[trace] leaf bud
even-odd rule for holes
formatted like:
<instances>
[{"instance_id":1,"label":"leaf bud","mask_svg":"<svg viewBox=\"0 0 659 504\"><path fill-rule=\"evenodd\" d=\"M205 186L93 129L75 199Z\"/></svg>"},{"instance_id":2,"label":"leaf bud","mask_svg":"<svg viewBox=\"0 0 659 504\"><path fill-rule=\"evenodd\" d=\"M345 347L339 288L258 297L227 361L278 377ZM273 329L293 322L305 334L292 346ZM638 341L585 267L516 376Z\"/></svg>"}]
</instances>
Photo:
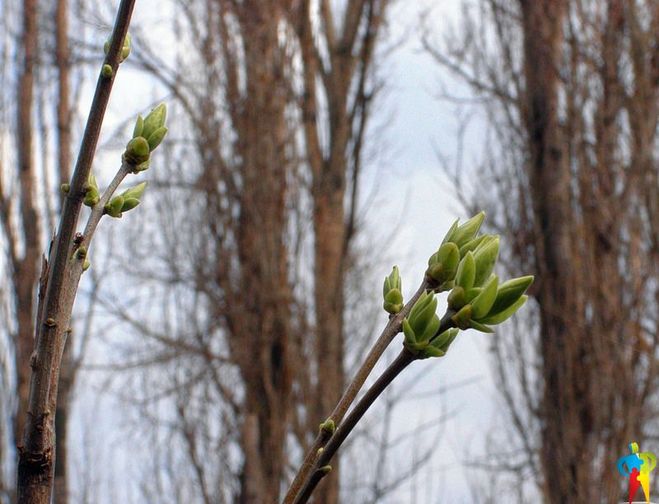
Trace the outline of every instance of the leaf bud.
<instances>
[{"instance_id":1,"label":"leaf bud","mask_svg":"<svg viewBox=\"0 0 659 504\"><path fill-rule=\"evenodd\" d=\"M105 205L104 210L106 214L112 217L117 218L121 218L122 214L122 209L124 202L123 196L119 195L112 198L109 203Z\"/></svg>"},{"instance_id":2,"label":"leaf bud","mask_svg":"<svg viewBox=\"0 0 659 504\"><path fill-rule=\"evenodd\" d=\"M471 305L467 304L461 308L458 312L451 317L451 319L455 324L457 328L464 329L469 329L471 320L472 309Z\"/></svg>"},{"instance_id":3,"label":"leaf bud","mask_svg":"<svg viewBox=\"0 0 659 504\"><path fill-rule=\"evenodd\" d=\"M449 241L455 243L459 248L474 238L478 232L485 218L485 212L481 211L456 229L452 234Z\"/></svg>"},{"instance_id":4,"label":"leaf bud","mask_svg":"<svg viewBox=\"0 0 659 504\"><path fill-rule=\"evenodd\" d=\"M123 156L125 162L133 166L137 166L148 160L150 151L148 142L144 137L139 136L130 140L127 145Z\"/></svg>"},{"instance_id":5,"label":"leaf bud","mask_svg":"<svg viewBox=\"0 0 659 504\"><path fill-rule=\"evenodd\" d=\"M458 247L453 243L449 242L441 245L438 251L429 258L428 263L428 267L426 271L427 276L433 280L439 285L451 280L455 277L460 259Z\"/></svg>"},{"instance_id":6,"label":"leaf bud","mask_svg":"<svg viewBox=\"0 0 659 504\"><path fill-rule=\"evenodd\" d=\"M148 139L154 132L165 125L167 110L166 104L161 103L148 114L144 120L143 129L140 135Z\"/></svg>"},{"instance_id":7,"label":"leaf bud","mask_svg":"<svg viewBox=\"0 0 659 504\"><path fill-rule=\"evenodd\" d=\"M478 320L486 316L489 312L496 298L497 294L498 278L496 275L492 275L490 279L486 283L479 294L471 301L472 311L472 318Z\"/></svg>"},{"instance_id":8,"label":"leaf bud","mask_svg":"<svg viewBox=\"0 0 659 504\"><path fill-rule=\"evenodd\" d=\"M150 151L155 150L160 144L168 132L168 128L163 126L157 129L149 136L147 140L149 145Z\"/></svg>"},{"instance_id":9,"label":"leaf bud","mask_svg":"<svg viewBox=\"0 0 659 504\"><path fill-rule=\"evenodd\" d=\"M100 195L98 185L95 176L90 172L88 179L85 189L85 196L83 200L83 204L89 207L93 207L98 203L100 199Z\"/></svg>"},{"instance_id":10,"label":"leaf bud","mask_svg":"<svg viewBox=\"0 0 659 504\"><path fill-rule=\"evenodd\" d=\"M476 273L475 262L473 254L470 250L461 260L456 273L456 278L455 280L456 284L466 290L473 287Z\"/></svg>"},{"instance_id":11,"label":"leaf bud","mask_svg":"<svg viewBox=\"0 0 659 504\"><path fill-rule=\"evenodd\" d=\"M383 296L384 300L383 307L386 311L392 314L395 314L401 311L403 307L402 283L398 267L394 266L389 276L385 277L383 288Z\"/></svg>"},{"instance_id":12,"label":"leaf bud","mask_svg":"<svg viewBox=\"0 0 659 504\"><path fill-rule=\"evenodd\" d=\"M512 305L517 302L519 298L523 295L534 281L534 276L524 276L508 280L499 285L497 292L496 299L488 315L489 316L495 315L505 310Z\"/></svg>"},{"instance_id":13,"label":"leaf bud","mask_svg":"<svg viewBox=\"0 0 659 504\"><path fill-rule=\"evenodd\" d=\"M103 77L107 79L112 78L113 74L113 70L111 65L107 64L102 65L102 69L101 73Z\"/></svg>"},{"instance_id":14,"label":"leaf bud","mask_svg":"<svg viewBox=\"0 0 659 504\"><path fill-rule=\"evenodd\" d=\"M132 139L137 137L142 136L143 129L144 125L144 120L142 116L143 115L138 115L135 126L134 127Z\"/></svg>"},{"instance_id":15,"label":"leaf bud","mask_svg":"<svg viewBox=\"0 0 659 504\"><path fill-rule=\"evenodd\" d=\"M474 286L481 286L490 276L493 270L497 260L499 251L499 237L497 237L483 245L482 243L474 252L475 270Z\"/></svg>"},{"instance_id":16,"label":"leaf bud","mask_svg":"<svg viewBox=\"0 0 659 504\"><path fill-rule=\"evenodd\" d=\"M497 325L503 322L509 318L520 308L524 305L528 298L526 295L522 295L518 300L507 308L500 312L496 314L488 316L484 318L479 321L485 324Z\"/></svg>"}]
</instances>

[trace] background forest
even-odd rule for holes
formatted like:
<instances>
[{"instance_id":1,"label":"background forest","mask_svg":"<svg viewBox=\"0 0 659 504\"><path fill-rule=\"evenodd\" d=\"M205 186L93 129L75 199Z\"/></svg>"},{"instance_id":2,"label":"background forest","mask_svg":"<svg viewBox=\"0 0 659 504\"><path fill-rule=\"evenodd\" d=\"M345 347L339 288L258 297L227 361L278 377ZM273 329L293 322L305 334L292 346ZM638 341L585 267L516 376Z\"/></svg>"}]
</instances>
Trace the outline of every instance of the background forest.
<instances>
[{"instance_id":1,"label":"background forest","mask_svg":"<svg viewBox=\"0 0 659 504\"><path fill-rule=\"evenodd\" d=\"M314 496L317 503L619 502L625 491L614 465L632 440L657 454L659 271L659 4L653 0L188 0L137 0L131 25L132 51L117 77L93 169L102 185L109 181L137 115L167 101L169 133L148 171L148 188L138 209L105 224L91 248L63 358L56 421L55 503L259 503L280 501L306 450L387 318L380 295L382 278L398 263L408 296L454 218L487 211L486 228L502 236L502 273L536 275L525 310L491 334L462 333L447 356L411 368L381 397L350 438ZM42 258L56 229L63 198L59 188L69 180L117 5L93 0L0 0L0 504L15 501L16 445L24 429Z\"/></svg>"}]
</instances>

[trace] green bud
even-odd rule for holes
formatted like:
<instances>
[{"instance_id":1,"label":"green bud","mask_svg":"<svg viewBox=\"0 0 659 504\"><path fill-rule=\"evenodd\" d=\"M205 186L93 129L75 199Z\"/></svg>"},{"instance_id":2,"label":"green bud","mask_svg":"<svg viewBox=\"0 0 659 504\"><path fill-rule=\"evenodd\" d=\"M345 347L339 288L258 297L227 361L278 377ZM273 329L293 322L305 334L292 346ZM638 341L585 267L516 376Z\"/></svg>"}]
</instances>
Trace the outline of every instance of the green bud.
<instances>
[{"instance_id":1,"label":"green bud","mask_svg":"<svg viewBox=\"0 0 659 504\"><path fill-rule=\"evenodd\" d=\"M331 435L335 432L336 426L334 420L331 418L329 418L320 424L319 429L321 433Z\"/></svg>"},{"instance_id":2,"label":"green bud","mask_svg":"<svg viewBox=\"0 0 659 504\"><path fill-rule=\"evenodd\" d=\"M453 243L449 242L441 245L438 251L429 258L426 274L438 284L442 284L453 279L457 270L460 259L458 247Z\"/></svg>"},{"instance_id":3,"label":"green bud","mask_svg":"<svg viewBox=\"0 0 659 504\"><path fill-rule=\"evenodd\" d=\"M533 276L525 276L508 280L499 285L497 293L496 299L488 315L490 316L495 315L505 310L519 300L519 299L527 290L533 282L534 278Z\"/></svg>"},{"instance_id":4,"label":"green bud","mask_svg":"<svg viewBox=\"0 0 659 504\"><path fill-rule=\"evenodd\" d=\"M427 358L438 357L443 357L447 352L430 344L425 346L424 348L420 350L418 355L423 359Z\"/></svg>"},{"instance_id":5,"label":"green bud","mask_svg":"<svg viewBox=\"0 0 659 504\"><path fill-rule=\"evenodd\" d=\"M127 59L131 51L131 44L132 40L131 35L127 32L121 52L120 57L120 61L122 61L123 62L126 58Z\"/></svg>"},{"instance_id":6,"label":"green bud","mask_svg":"<svg viewBox=\"0 0 659 504\"><path fill-rule=\"evenodd\" d=\"M456 229L451 236L450 240L459 247L464 245L475 237L479 230L485 218L485 212L482 211L474 216Z\"/></svg>"},{"instance_id":7,"label":"green bud","mask_svg":"<svg viewBox=\"0 0 659 504\"><path fill-rule=\"evenodd\" d=\"M399 272L398 267L394 266L389 276L385 278L383 286L383 296L384 300L383 307L388 313L395 314L401 311L403 307L402 284L401 278Z\"/></svg>"},{"instance_id":8,"label":"green bud","mask_svg":"<svg viewBox=\"0 0 659 504\"><path fill-rule=\"evenodd\" d=\"M411 326L407 318L403 318L402 327L404 335L404 343L406 347L411 348L415 348L417 343L415 334L411 327Z\"/></svg>"},{"instance_id":9,"label":"green bud","mask_svg":"<svg viewBox=\"0 0 659 504\"><path fill-rule=\"evenodd\" d=\"M409 321L412 328L417 337L423 333L434 315L437 307L437 301L434 295L425 291L417 301L410 312L409 317Z\"/></svg>"},{"instance_id":10,"label":"green bud","mask_svg":"<svg viewBox=\"0 0 659 504\"><path fill-rule=\"evenodd\" d=\"M100 200L100 194L96 189L90 188L85 194L85 196L83 200L83 204L89 207L95 206Z\"/></svg>"},{"instance_id":11,"label":"green bud","mask_svg":"<svg viewBox=\"0 0 659 504\"><path fill-rule=\"evenodd\" d=\"M483 287L475 287L465 291L465 299L466 303L470 303L483 291Z\"/></svg>"},{"instance_id":12,"label":"green bud","mask_svg":"<svg viewBox=\"0 0 659 504\"><path fill-rule=\"evenodd\" d=\"M441 322L438 316L434 312L429 322L425 327L423 331L420 335L417 335L417 342L421 342L425 343L430 341L436 334L440 326Z\"/></svg>"},{"instance_id":13,"label":"green bud","mask_svg":"<svg viewBox=\"0 0 659 504\"><path fill-rule=\"evenodd\" d=\"M403 297L401 292L397 289L392 289L384 298L383 308L390 314L394 314L398 313L402 310L403 306Z\"/></svg>"},{"instance_id":14,"label":"green bud","mask_svg":"<svg viewBox=\"0 0 659 504\"><path fill-rule=\"evenodd\" d=\"M471 319L470 323L470 327L479 331L486 333L493 333L494 331L492 328L480 322Z\"/></svg>"},{"instance_id":15,"label":"green bud","mask_svg":"<svg viewBox=\"0 0 659 504\"><path fill-rule=\"evenodd\" d=\"M66 183L62 183L64 184L61 184L60 189L63 194L68 194L70 190L70 184Z\"/></svg>"},{"instance_id":16,"label":"green bud","mask_svg":"<svg viewBox=\"0 0 659 504\"><path fill-rule=\"evenodd\" d=\"M103 77L108 79L113 77L113 70L111 65L107 64L102 65L102 69L101 73Z\"/></svg>"},{"instance_id":17,"label":"green bud","mask_svg":"<svg viewBox=\"0 0 659 504\"><path fill-rule=\"evenodd\" d=\"M489 312L497 296L498 278L496 275L492 275L490 279L487 281L482 290L471 302L472 308L472 319L478 320L486 316Z\"/></svg>"},{"instance_id":18,"label":"green bud","mask_svg":"<svg viewBox=\"0 0 659 504\"><path fill-rule=\"evenodd\" d=\"M87 255L87 250L84 246L80 246L75 252L76 258L81 259L85 259Z\"/></svg>"},{"instance_id":19,"label":"green bud","mask_svg":"<svg viewBox=\"0 0 659 504\"><path fill-rule=\"evenodd\" d=\"M474 238L466 243L460 247L460 256L465 258L466 253L470 251L474 251L483 241L489 237L494 235L481 235Z\"/></svg>"},{"instance_id":20,"label":"green bud","mask_svg":"<svg viewBox=\"0 0 659 504\"><path fill-rule=\"evenodd\" d=\"M131 49L131 36L127 32L120 54L120 62L122 62L129 56ZM107 55L109 51L112 40L111 36L104 44L104 54Z\"/></svg>"},{"instance_id":21,"label":"green bud","mask_svg":"<svg viewBox=\"0 0 659 504\"><path fill-rule=\"evenodd\" d=\"M131 165L137 166L148 160L150 151L148 141L143 137L139 136L130 140L127 145L124 154L124 161Z\"/></svg>"},{"instance_id":22,"label":"green bud","mask_svg":"<svg viewBox=\"0 0 659 504\"><path fill-rule=\"evenodd\" d=\"M88 179L86 187L85 196L83 200L83 204L89 207L93 207L98 203L100 199L100 195L98 185L94 175L90 172Z\"/></svg>"},{"instance_id":23,"label":"green bud","mask_svg":"<svg viewBox=\"0 0 659 504\"><path fill-rule=\"evenodd\" d=\"M481 319L480 322L487 324L495 325L499 324L503 322L512 316L517 310L523 306L528 298L526 295L522 295L516 302L504 310L494 315Z\"/></svg>"},{"instance_id":24,"label":"green bud","mask_svg":"<svg viewBox=\"0 0 659 504\"><path fill-rule=\"evenodd\" d=\"M124 202L121 208L121 213L126 212L133 209L139 205L141 201L135 198L127 198L129 199L124 199Z\"/></svg>"},{"instance_id":25,"label":"green bud","mask_svg":"<svg viewBox=\"0 0 659 504\"><path fill-rule=\"evenodd\" d=\"M110 201L104 208L105 213L110 216L116 218L121 218L122 214L122 209L124 202L123 196L120 195L113 197Z\"/></svg>"},{"instance_id":26,"label":"green bud","mask_svg":"<svg viewBox=\"0 0 659 504\"><path fill-rule=\"evenodd\" d=\"M459 219L456 219L451 226L445 236L441 244L443 244L442 245L451 241L452 241L451 238L453 234L454 234L458 227L459 221Z\"/></svg>"},{"instance_id":27,"label":"green bud","mask_svg":"<svg viewBox=\"0 0 659 504\"><path fill-rule=\"evenodd\" d=\"M450 328L443 332L434 339L431 344L432 347L439 349L445 353L446 353L450 345L454 340L457 336L459 332L459 328Z\"/></svg>"},{"instance_id":28,"label":"green bud","mask_svg":"<svg viewBox=\"0 0 659 504\"><path fill-rule=\"evenodd\" d=\"M489 278L493 270L497 260L499 251L499 239L497 236L495 239L477 248L474 254L475 268L475 273L474 286L480 286Z\"/></svg>"},{"instance_id":29,"label":"green bud","mask_svg":"<svg viewBox=\"0 0 659 504\"><path fill-rule=\"evenodd\" d=\"M85 258L82 268L83 272L87 270L88 270L91 265L91 264L88 258Z\"/></svg>"},{"instance_id":30,"label":"green bud","mask_svg":"<svg viewBox=\"0 0 659 504\"><path fill-rule=\"evenodd\" d=\"M398 266L394 266L389 276L385 278L383 290L383 295L386 295L389 290L393 289L397 289L402 292L402 279L401 279Z\"/></svg>"},{"instance_id":31,"label":"green bud","mask_svg":"<svg viewBox=\"0 0 659 504\"><path fill-rule=\"evenodd\" d=\"M332 470L332 466L330 465L326 465L319 468L318 471L324 474L329 474Z\"/></svg>"},{"instance_id":32,"label":"green bud","mask_svg":"<svg viewBox=\"0 0 659 504\"><path fill-rule=\"evenodd\" d=\"M463 307L467 303L465 293L465 289L460 286L455 286L451 291L448 296L447 301L449 309L457 311Z\"/></svg>"},{"instance_id":33,"label":"green bud","mask_svg":"<svg viewBox=\"0 0 659 504\"><path fill-rule=\"evenodd\" d=\"M151 151L155 150L160 144L168 132L168 128L163 126L154 131L148 138L148 143Z\"/></svg>"},{"instance_id":34,"label":"green bud","mask_svg":"<svg viewBox=\"0 0 659 504\"><path fill-rule=\"evenodd\" d=\"M144 171L148 169L150 165L150 158L142 163L141 163L133 168L133 173L138 173L142 171Z\"/></svg>"},{"instance_id":35,"label":"green bud","mask_svg":"<svg viewBox=\"0 0 659 504\"><path fill-rule=\"evenodd\" d=\"M165 125L166 117L167 113L167 109L165 103L161 103L150 112L144 120L143 131L140 135L148 139L154 132Z\"/></svg>"},{"instance_id":36,"label":"green bud","mask_svg":"<svg viewBox=\"0 0 659 504\"><path fill-rule=\"evenodd\" d=\"M464 330L469 328L471 320L472 309L471 305L467 304L460 309L456 314L451 317L451 320L455 323L456 327Z\"/></svg>"},{"instance_id":37,"label":"green bud","mask_svg":"<svg viewBox=\"0 0 659 504\"><path fill-rule=\"evenodd\" d=\"M137 137L142 136L143 129L144 125L144 120L142 116L143 115L138 115L135 126L134 127L132 139Z\"/></svg>"},{"instance_id":38,"label":"green bud","mask_svg":"<svg viewBox=\"0 0 659 504\"><path fill-rule=\"evenodd\" d=\"M146 187L147 182L142 182L124 191L121 195L125 199L139 199L142 197Z\"/></svg>"},{"instance_id":39,"label":"green bud","mask_svg":"<svg viewBox=\"0 0 659 504\"><path fill-rule=\"evenodd\" d=\"M475 262L473 254L470 250L461 260L456 275L456 285L458 285L464 289L469 289L473 287L476 273Z\"/></svg>"}]
</instances>

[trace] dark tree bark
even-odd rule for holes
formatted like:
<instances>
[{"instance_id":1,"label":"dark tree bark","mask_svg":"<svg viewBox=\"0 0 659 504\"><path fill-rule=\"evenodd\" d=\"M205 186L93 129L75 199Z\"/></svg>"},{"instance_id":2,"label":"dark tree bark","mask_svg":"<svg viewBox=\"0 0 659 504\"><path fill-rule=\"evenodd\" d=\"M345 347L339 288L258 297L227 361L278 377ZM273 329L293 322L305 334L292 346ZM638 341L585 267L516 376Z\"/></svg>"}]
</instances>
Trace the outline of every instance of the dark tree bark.
<instances>
[{"instance_id":1,"label":"dark tree bark","mask_svg":"<svg viewBox=\"0 0 659 504\"><path fill-rule=\"evenodd\" d=\"M24 0L23 5L23 19L21 43L22 65L17 91L18 99L17 141L20 189L20 213L22 228L22 235L25 245L23 256L16 259L13 268L13 278L16 295L16 302L18 329L16 337L18 406L14 426L14 439L18 441L22 437L26 416L29 391L30 367L30 358L34 345L35 287L37 283L40 251L39 218L36 207L36 170L33 157L33 99L34 77L37 54L37 14L38 4L37 0Z\"/></svg>"},{"instance_id":2,"label":"dark tree bark","mask_svg":"<svg viewBox=\"0 0 659 504\"><path fill-rule=\"evenodd\" d=\"M70 180L71 172L71 119L70 96L70 56L68 26L69 4L68 0L57 0L55 11L55 60L58 78L57 91L57 148L58 160L57 165L58 177L60 184L66 183ZM68 475L67 467L68 461L68 440L69 414L72 403L72 394L75 381L75 369L73 354L73 335L71 331L65 344L60 376L59 395L55 417L55 423L57 444L57 455L55 469L54 502L58 504L65 504L69 502Z\"/></svg>"}]
</instances>

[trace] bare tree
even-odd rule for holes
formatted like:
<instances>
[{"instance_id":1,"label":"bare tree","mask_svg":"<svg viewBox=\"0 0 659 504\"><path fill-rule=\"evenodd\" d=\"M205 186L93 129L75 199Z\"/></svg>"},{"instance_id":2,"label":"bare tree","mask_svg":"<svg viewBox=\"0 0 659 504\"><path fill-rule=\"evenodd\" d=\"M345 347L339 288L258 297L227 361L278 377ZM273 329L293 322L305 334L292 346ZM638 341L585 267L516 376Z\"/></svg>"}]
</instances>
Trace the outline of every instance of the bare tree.
<instances>
[{"instance_id":1,"label":"bare tree","mask_svg":"<svg viewBox=\"0 0 659 504\"><path fill-rule=\"evenodd\" d=\"M641 441L654 434L655 425L651 422L656 381L657 267L657 108L659 67L656 53L659 10L655 2L612 1L604 2L520 2L488 0L466 14L461 36L439 48L427 38L426 46L439 63L463 78L486 104L498 156L489 158L484 167L491 185L476 187L475 196L466 203L488 201L497 216L497 228L517 241L508 263L513 270L535 271L540 278L536 289L538 334L536 352L529 356L530 341L516 335L506 347L496 346L497 366L522 455L514 462L508 459L503 467L515 471L525 467L528 476L537 468L536 483L548 502L618 502L619 482L609 477L618 455L632 439ZM510 367L510 354L516 357L514 371Z\"/></svg>"}]
</instances>

